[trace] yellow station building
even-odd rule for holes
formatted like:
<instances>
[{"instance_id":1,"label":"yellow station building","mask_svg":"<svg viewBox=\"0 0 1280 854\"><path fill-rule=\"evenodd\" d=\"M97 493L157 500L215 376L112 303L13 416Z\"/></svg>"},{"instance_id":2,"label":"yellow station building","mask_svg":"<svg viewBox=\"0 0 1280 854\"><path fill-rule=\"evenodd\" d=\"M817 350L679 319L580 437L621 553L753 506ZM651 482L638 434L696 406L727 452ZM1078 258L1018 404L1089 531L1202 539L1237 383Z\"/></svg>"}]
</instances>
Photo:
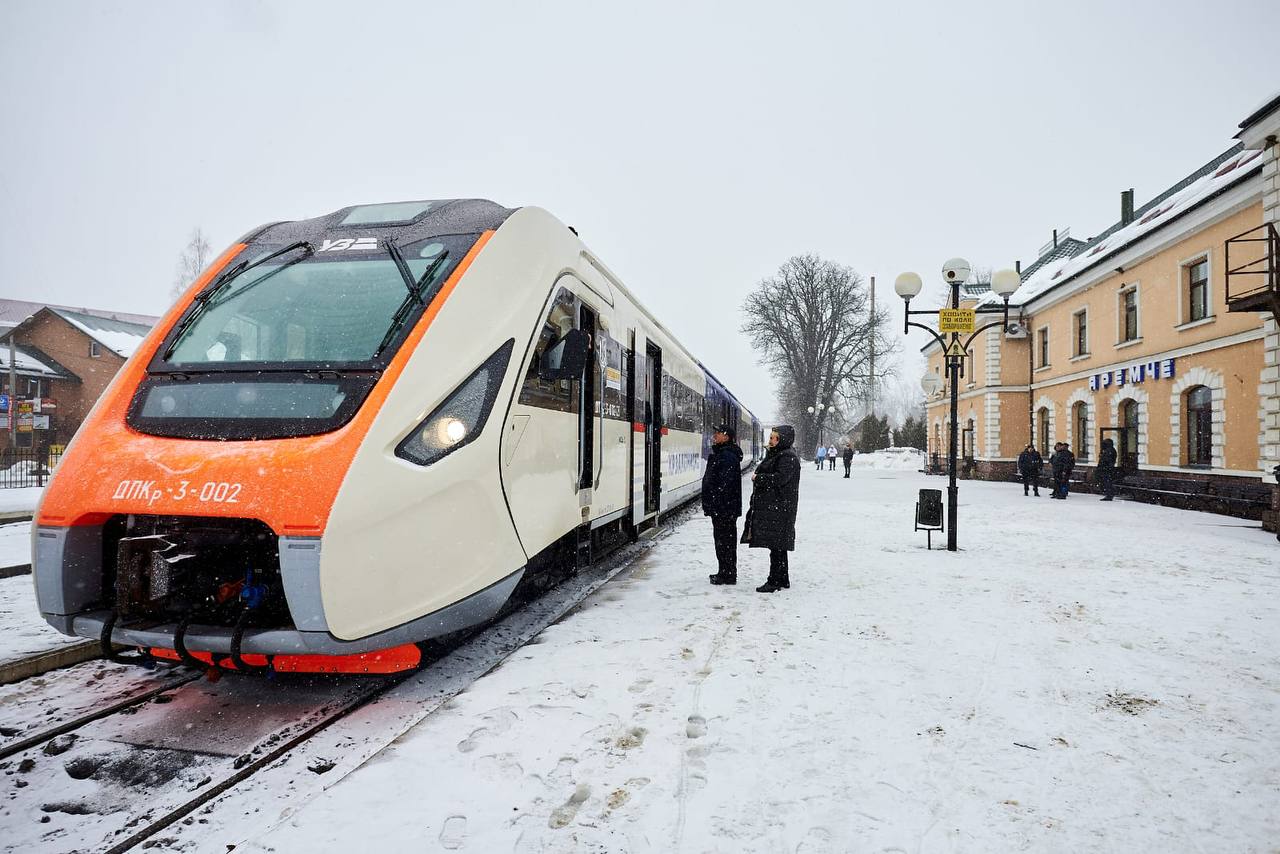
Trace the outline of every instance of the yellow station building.
<instances>
[{"instance_id":1,"label":"yellow station building","mask_svg":"<svg viewBox=\"0 0 1280 854\"><path fill-rule=\"evenodd\" d=\"M1010 326L983 331L974 339L959 387L959 450L964 474L989 479L1013 479L1018 452L1031 441L1047 459L1055 442L1067 442L1077 457L1077 486L1086 487L1103 438L1114 438L1131 497L1259 519L1276 529L1280 456L1280 237L1280 176L1280 96L1279 92L1241 123L1237 144L1138 208L1130 191L1121 194L1121 219L1097 236L1085 241L1058 232L1022 272L1023 284L1011 299ZM930 453L945 460L949 433L949 390L945 388L926 402ZM961 306L1000 304L994 294L970 287ZM934 343L924 348L930 370L947 379L941 349Z\"/></svg>"}]
</instances>

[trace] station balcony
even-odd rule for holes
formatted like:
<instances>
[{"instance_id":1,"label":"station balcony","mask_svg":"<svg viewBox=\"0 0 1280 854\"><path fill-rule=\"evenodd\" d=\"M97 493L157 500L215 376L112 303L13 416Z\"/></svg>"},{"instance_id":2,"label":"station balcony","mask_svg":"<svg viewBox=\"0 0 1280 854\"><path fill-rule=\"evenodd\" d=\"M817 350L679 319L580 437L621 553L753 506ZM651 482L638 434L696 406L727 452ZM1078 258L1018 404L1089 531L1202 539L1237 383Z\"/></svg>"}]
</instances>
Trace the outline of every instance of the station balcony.
<instances>
[{"instance_id":1,"label":"station balcony","mask_svg":"<svg viewBox=\"0 0 1280 854\"><path fill-rule=\"evenodd\" d=\"M1264 224L1229 239L1225 243L1226 285L1226 303L1229 312L1272 312L1280 322L1280 235L1274 223Z\"/></svg>"}]
</instances>

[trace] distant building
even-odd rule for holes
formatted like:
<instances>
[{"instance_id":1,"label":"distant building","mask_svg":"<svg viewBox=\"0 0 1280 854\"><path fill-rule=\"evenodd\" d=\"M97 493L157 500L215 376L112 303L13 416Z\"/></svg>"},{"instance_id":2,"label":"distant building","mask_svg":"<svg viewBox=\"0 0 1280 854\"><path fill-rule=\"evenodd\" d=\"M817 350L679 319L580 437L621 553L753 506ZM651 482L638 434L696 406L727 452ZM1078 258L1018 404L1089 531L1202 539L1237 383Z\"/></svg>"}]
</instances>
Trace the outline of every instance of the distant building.
<instances>
[{"instance_id":1,"label":"distant building","mask_svg":"<svg viewBox=\"0 0 1280 854\"><path fill-rule=\"evenodd\" d=\"M959 385L958 453L980 478L1011 479L1019 449L1030 441L1044 452L1065 441L1077 455L1077 472L1089 476L1103 438L1113 438L1133 498L1261 518L1269 528L1277 525L1277 495L1265 501L1280 454L1280 243L1277 233L1280 153L1280 92L1241 124L1240 142L1135 210L1131 190L1121 194L1120 219L1088 242L1056 236L1022 272L1023 284L1011 299L1011 326L979 334L965 362ZM927 402L930 451L945 456L949 431L949 395L942 391ZM929 369L945 378L944 360L936 342L924 347ZM964 294L961 307L1000 302L992 294Z\"/></svg>"},{"instance_id":2,"label":"distant building","mask_svg":"<svg viewBox=\"0 0 1280 854\"><path fill-rule=\"evenodd\" d=\"M0 428L0 448L26 448L63 445L69 440L112 378L142 342L158 318L142 315L70 308L16 300L0 299ZM11 375L16 379L15 388L10 388ZM11 338L13 358L12 372L10 363Z\"/></svg>"}]
</instances>

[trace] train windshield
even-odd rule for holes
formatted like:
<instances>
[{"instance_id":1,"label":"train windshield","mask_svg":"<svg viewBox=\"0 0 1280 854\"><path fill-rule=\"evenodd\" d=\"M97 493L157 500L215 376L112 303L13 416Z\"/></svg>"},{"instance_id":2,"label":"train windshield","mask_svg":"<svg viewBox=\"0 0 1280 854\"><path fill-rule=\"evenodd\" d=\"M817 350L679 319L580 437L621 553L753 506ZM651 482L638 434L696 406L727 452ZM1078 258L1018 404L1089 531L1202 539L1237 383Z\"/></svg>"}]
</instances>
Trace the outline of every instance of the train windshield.
<instances>
[{"instance_id":1,"label":"train windshield","mask_svg":"<svg viewBox=\"0 0 1280 854\"><path fill-rule=\"evenodd\" d=\"M171 333L134 396L125 420L134 430L151 435L213 440L266 439L313 435L338 429L352 418L374 386L381 370L479 235L451 235L406 242L389 251L382 238L326 240L319 244L251 245L240 260L198 296Z\"/></svg>"},{"instance_id":2,"label":"train windshield","mask_svg":"<svg viewBox=\"0 0 1280 854\"><path fill-rule=\"evenodd\" d=\"M252 369L377 369L395 352L404 334L476 239L477 235L449 235L408 242L399 247L408 274L402 273L397 260L380 238L326 240L317 246L298 243L296 251L284 245L252 245L226 280L211 285L188 311L164 351L164 368L188 373ZM421 299L410 292L406 278L415 282Z\"/></svg>"}]
</instances>

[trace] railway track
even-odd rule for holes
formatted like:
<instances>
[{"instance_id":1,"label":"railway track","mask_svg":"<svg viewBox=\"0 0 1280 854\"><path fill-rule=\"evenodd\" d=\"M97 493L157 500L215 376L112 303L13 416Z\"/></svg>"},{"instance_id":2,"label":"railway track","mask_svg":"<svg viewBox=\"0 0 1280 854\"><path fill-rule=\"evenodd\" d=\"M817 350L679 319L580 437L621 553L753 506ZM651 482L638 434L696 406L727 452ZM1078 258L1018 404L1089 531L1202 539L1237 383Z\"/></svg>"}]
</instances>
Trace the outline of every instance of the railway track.
<instances>
[{"instance_id":1,"label":"railway track","mask_svg":"<svg viewBox=\"0 0 1280 854\"><path fill-rule=\"evenodd\" d=\"M301 680L284 687L256 677L229 674L217 686L200 682L200 674L176 670L177 678L133 692L106 706L25 735L0 748L0 769L21 779L40 767L39 774L0 806L0 824L18 828L24 816L38 815L36 827L11 835L1 844L9 849L125 852L147 845L174 846L176 838L203 832L192 816L225 809L244 812L233 824L249 828L263 801L290 790L292 798L308 798L337 782L575 608L593 592L629 566L660 538L661 534L626 545L501 620L444 649L425 668L395 677ZM304 695L297 708L284 708L275 724L253 728L275 712L263 705ZM305 748L324 742L319 752L344 757L318 772ZM224 727L231 733L226 745L207 739L209 726ZM683 510L670 518L676 525L692 514ZM243 726L251 730L240 738L235 731ZM172 724L172 739L163 730Z\"/></svg>"},{"instance_id":2,"label":"railway track","mask_svg":"<svg viewBox=\"0 0 1280 854\"><path fill-rule=\"evenodd\" d=\"M174 678L166 680L159 685L145 688L101 707L7 742L0 744L0 761L20 753L42 745L61 735L76 731L93 722L141 705L152 699L200 678L202 673L182 672L175 668Z\"/></svg>"}]
</instances>

